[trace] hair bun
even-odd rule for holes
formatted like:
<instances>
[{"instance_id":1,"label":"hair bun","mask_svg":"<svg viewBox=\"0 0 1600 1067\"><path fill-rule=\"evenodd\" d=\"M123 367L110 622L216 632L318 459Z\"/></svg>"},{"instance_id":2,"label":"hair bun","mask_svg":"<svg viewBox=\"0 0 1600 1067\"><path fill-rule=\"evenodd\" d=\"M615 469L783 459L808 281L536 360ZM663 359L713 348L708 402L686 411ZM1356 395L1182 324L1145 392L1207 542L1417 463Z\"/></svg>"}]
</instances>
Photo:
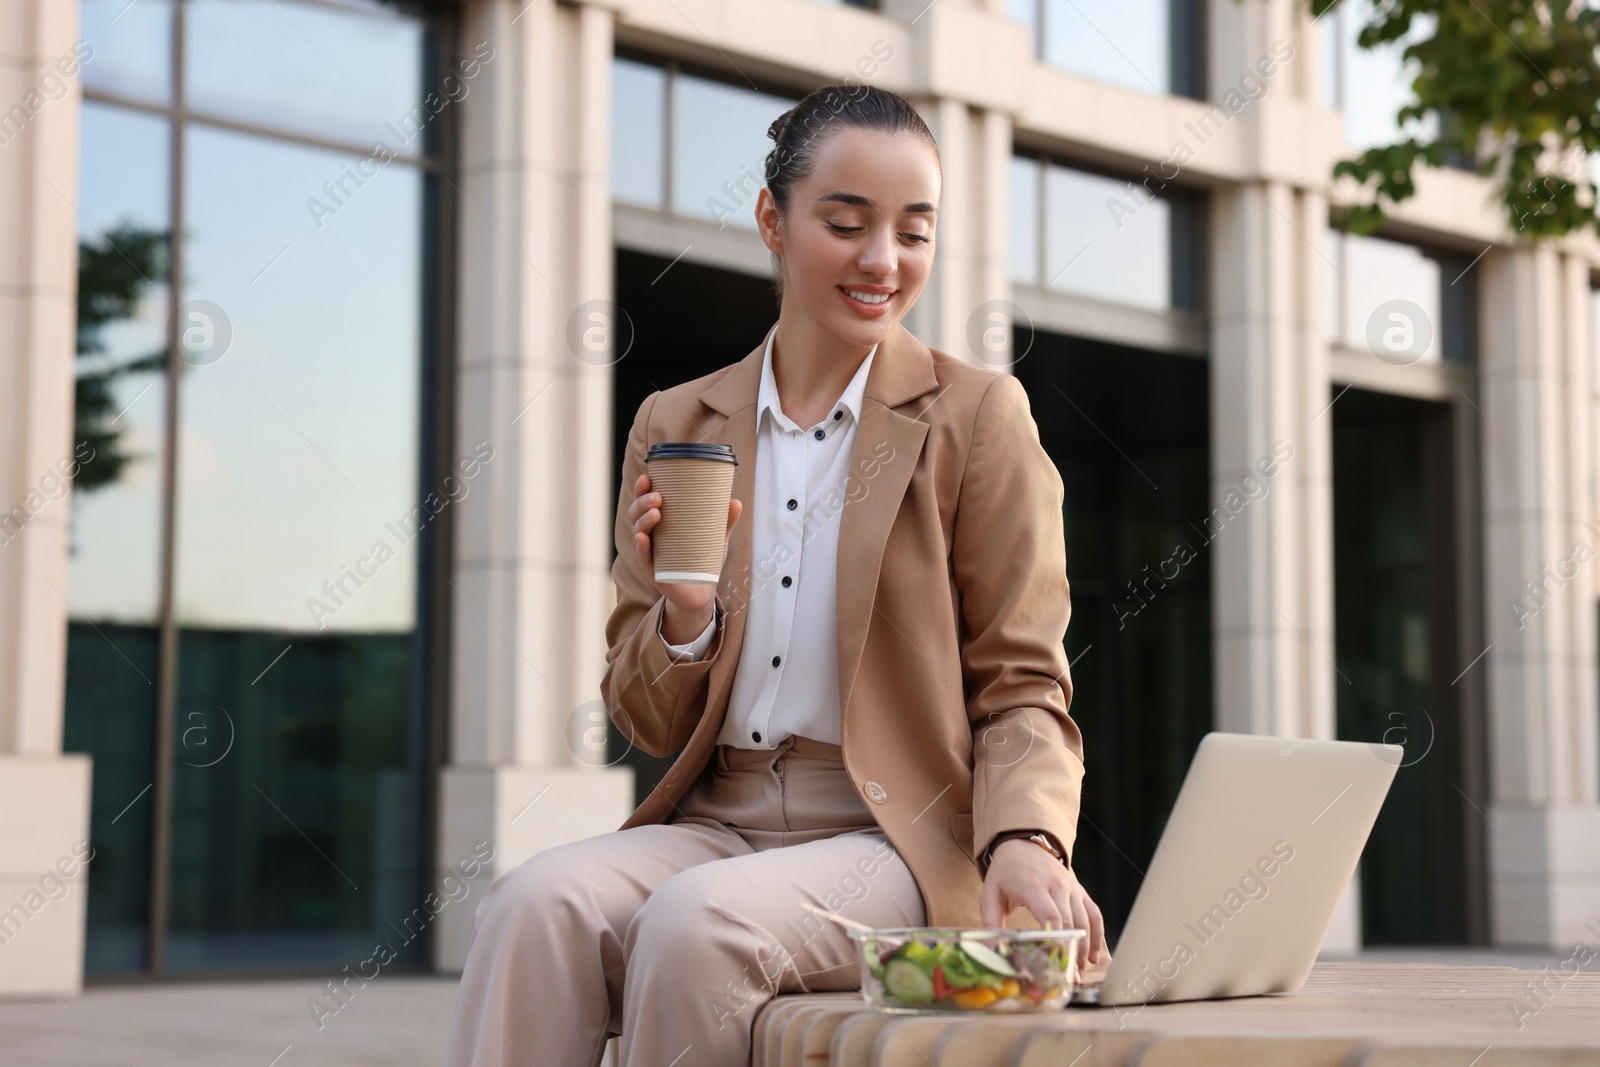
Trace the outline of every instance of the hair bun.
<instances>
[{"instance_id":1,"label":"hair bun","mask_svg":"<svg viewBox=\"0 0 1600 1067\"><path fill-rule=\"evenodd\" d=\"M772 122L768 127L767 136L775 142L779 142L783 131L795 109L791 107Z\"/></svg>"}]
</instances>

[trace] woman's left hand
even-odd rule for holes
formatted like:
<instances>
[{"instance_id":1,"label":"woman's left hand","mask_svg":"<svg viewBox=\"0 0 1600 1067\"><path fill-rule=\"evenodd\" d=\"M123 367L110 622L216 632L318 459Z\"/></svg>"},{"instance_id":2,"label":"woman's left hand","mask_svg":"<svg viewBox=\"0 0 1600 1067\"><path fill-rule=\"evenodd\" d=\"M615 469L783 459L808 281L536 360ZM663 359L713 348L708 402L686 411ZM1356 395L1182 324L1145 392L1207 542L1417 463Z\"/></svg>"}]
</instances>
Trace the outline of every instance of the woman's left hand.
<instances>
[{"instance_id":1,"label":"woman's left hand","mask_svg":"<svg viewBox=\"0 0 1600 1067\"><path fill-rule=\"evenodd\" d=\"M1024 839L1012 839L995 846L980 898L980 922L987 927L1001 927L1005 917L1019 906L1025 906L1040 923L1049 923L1056 928L1077 928L1089 931L1087 963L1098 963L1106 952L1102 913L1071 870L1035 843Z\"/></svg>"}]
</instances>

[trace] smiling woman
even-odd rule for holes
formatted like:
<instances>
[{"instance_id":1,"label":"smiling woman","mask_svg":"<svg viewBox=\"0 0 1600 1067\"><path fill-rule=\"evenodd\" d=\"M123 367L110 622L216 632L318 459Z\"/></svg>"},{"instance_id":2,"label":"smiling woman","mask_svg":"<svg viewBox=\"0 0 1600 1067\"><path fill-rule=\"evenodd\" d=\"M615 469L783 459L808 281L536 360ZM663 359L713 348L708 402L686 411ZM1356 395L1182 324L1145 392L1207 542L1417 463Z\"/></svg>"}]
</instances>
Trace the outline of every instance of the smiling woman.
<instances>
[{"instance_id":1,"label":"smiling woman","mask_svg":"<svg viewBox=\"0 0 1600 1067\"><path fill-rule=\"evenodd\" d=\"M753 215L772 259L781 309L762 342L733 365L643 398L624 446L612 573L619 597L606 625L605 709L628 743L653 757L682 753L619 830L546 849L494 880L476 912L446 1063L457 1067L505 1063L517 1049L539 1048L550 1063L597 1064L609 1033L620 1024L619 1065L676 1059L714 1065L749 1064L754 1015L774 993L858 989L861 959L850 938L806 909L818 900L871 927L999 925L1021 907L1037 922L1088 929L1103 953L1101 916L1066 863L1075 837L1083 739L1068 713L1072 687L1062 642L1070 612L1062 528L1063 482L1044 450L1019 381L923 344L901 324L932 274L943 175L934 137L909 101L872 86L826 85L770 122L771 149ZM663 511L700 504L666 481L653 488L643 459L658 441L719 442L738 457L717 584L658 582L651 547ZM844 900L833 889L850 870L874 871L872 890Z\"/></svg>"}]
</instances>

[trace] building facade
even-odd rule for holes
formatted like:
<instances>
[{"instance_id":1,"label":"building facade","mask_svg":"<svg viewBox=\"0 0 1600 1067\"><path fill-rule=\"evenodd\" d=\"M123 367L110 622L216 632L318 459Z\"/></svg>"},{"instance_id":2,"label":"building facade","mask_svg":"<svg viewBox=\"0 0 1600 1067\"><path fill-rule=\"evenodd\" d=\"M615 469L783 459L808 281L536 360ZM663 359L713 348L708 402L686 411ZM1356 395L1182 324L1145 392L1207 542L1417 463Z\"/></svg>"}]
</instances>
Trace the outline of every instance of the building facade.
<instances>
[{"instance_id":1,"label":"building facade","mask_svg":"<svg viewBox=\"0 0 1600 1067\"><path fill-rule=\"evenodd\" d=\"M1075 866L1118 929L1198 740L1208 730L1405 743L1408 755L1327 944L1572 945L1600 924L1600 725L1596 645L1600 243L1586 235L1530 246L1467 169L1430 170L1378 237L1344 236L1336 224L1360 191L1329 176L1335 160L1390 139L1407 76L1398 55L1354 48L1362 5L1314 21L1291 0L878 0L479 0L417 4L354 0L11 0L0 8L0 904L0 993L174 976L460 968L481 888L538 850L617 827L666 766L627 747L600 702L621 444L643 398L744 356L776 318L769 259L751 219L771 120L813 86L844 80L910 95L939 141L944 177L937 269L906 324L929 345L1020 377L1063 481L1074 616L1066 638L1089 769Z\"/></svg>"}]
</instances>

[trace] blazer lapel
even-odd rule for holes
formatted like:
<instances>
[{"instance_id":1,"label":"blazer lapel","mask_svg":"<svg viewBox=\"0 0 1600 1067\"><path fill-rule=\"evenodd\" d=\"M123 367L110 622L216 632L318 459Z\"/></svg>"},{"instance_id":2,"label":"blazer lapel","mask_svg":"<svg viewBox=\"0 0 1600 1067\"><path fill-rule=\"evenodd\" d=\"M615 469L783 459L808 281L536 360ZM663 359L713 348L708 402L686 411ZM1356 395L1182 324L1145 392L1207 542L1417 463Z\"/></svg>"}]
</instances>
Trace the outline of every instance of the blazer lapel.
<instances>
[{"instance_id":1,"label":"blazer lapel","mask_svg":"<svg viewBox=\"0 0 1600 1067\"><path fill-rule=\"evenodd\" d=\"M847 708L873 610L878 575L889 532L916 466L929 428L920 416L935 396L918 405L912 402L938 388L930 350L899 323L876 352L865 386L863 408L853 443L845 503L840 516L836 586L836 632L841 714ZM761 343L700 395L702 401L725 418L709 422L701 439L732 445L738 460L732 493L742 502L741 518L733 529L718 591L728 611L721 652L708 677L706 715L716 721L706 729L720 729L733 674L741 650L753 581L752 542L756 437L755 411L765 350L765 334Z\"/></svg>"},{"instance_id":2,"label":"blazer lapel","mask_svg":"<svg viewBox=\"0 0 1600 1067\"><path fill-rule=\"evenodd\" d=\"M865 399L853 446L838 542L836 589L836 641L841 715L847 718L851 692L863 653L867 630L875 610L878 575L888 536L920 456L930 426L919 417L932 400L913 403L939 386L928 348L898 324L876 352L865 387Z\"/></svg>"}]
</instances>

